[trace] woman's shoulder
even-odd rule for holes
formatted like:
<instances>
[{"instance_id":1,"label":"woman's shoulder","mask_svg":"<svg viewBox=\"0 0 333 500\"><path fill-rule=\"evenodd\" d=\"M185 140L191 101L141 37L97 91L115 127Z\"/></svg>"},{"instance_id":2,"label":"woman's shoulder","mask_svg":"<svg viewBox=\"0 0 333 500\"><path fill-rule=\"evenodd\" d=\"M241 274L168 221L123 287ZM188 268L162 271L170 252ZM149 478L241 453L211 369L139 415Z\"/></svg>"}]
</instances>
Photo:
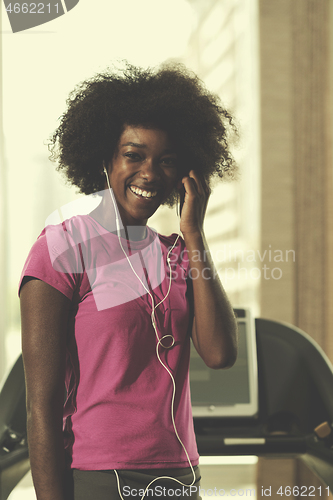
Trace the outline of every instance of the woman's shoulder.
<instances>
[{"instance_id":1,"label":"woman's shoulder","mask_svg":"<svg viewBox=\"0 0 333 500\"><path fill-rule=\"evenodd\" d=\"M85 217L81 216L75 216L58 223L50 224L46 225L39 235L30 252L30 254L42 256L40 254L47 253L50 258L52 263L62 256L66 255L70 249L72 249L83 240L82 229L85 229L85 222L84 224Z\"/></svg>"},{"instance_id":2,"label":"woman's shoulder","mask_svg":"<svg viewBox=\"0 0 333 500\"><path fill-rule=\"evenodd\" d=\"M51 223L46 226L38 237L35 245L43 248L47 248L50 254L51 259L57 258L65 252L71 249L77 248L80 244L93 238L97 235L100 235L103 230L94 219L88 215L77 215L56 223Z\"/></svg>"},{"instance_id":3,"label":"woman's shoulder","mask_svg":"<svg viewBox=\"0 0 333 500\"><path fill-rule=\"evenodd\" d=\"M32 247L25 262L19 285L19 290L24 276L30 276L42 280L58 289L70 297L75 286L76 280L75 276L84 272L80 249L80 243L87 237L90 220L85 216L75 216L58 223L52 224L48 224L41 232Z\"/></svg>"},{"instance_id":4,"label":"woman's shoulder","mask_svg":"<svg viewBox=\"0 0 333 500\"><path fill-rule=\"evenodd\" d=\"M47 235L48 233L52 234L60 234L64 233L73 237L74 238L77 236L81 235L80 240L87 234L88 234L92 231L101 233L106 231L103 227L99 225L97 221L92 218L88 213L83 215L76 215L59 222L49 223L44 229L41 234L45 233Z\"/></svg>"}]
</instances>

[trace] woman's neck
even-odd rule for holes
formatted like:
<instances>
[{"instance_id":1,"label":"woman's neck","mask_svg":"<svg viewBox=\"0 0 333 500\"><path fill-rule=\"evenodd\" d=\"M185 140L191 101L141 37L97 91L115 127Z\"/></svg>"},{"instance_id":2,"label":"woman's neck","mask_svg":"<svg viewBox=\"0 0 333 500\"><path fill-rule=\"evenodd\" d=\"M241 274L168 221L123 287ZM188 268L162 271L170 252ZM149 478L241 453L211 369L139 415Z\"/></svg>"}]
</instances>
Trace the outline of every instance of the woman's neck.
<instances>
[{"instance_id":1,"label":"woman's neck","mask_svg":"<svg viewBox=\"0 0 333 500\"><path fill-rule=\"evenodd\" d=\"M115 221L110 216L110 211L106 210L102 201L99 206L90 213L89 215L94 219L102 226L107 230L113 233L117 234L117 231L115 231ZM130 226L123 226L120 230L120 236L125 239L132 241L139 241L145 239L147 235L147 229L146 225L132 225ZM114 217L113 212L111 212L113 217Z\"/></svg>"}]
</instances>

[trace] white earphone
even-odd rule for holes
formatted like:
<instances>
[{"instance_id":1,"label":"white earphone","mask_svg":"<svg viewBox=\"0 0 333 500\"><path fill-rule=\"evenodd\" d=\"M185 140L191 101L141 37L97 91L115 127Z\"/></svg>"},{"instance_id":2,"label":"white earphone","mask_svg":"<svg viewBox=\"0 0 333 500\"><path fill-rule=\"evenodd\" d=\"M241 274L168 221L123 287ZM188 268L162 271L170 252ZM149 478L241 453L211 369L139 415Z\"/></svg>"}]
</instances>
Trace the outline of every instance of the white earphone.
<instances>
[{"instance_id":1,"label":"white earphone","mask_svg":"<svg viewBox=\"0 0 333 500\"><path fill-rule=\"evenodd\" d=\"M169 268L169 283L168 290L164 298L160 302L155 305L153 296L144 284L136 272L126 252L123 247L121 240L120 223L120 217L116 201L110 183L108 174L103 161L103 168L106 178L111 199L115 210L117 234L120 246L133 272L136 276L151 299L152 305L151 321L157 339L156 350L156 355L160 363L167 372L171 378L173 386L173 392L171 402L171 418L175 434L186 455L193 477L191 484L185 484L175 478L167 476L162 476L154 479L148 484L141 499L143 500L149 487L156 481L160 479L170 479L185 487L192 487L196 479L194 470L187 451L179 436L175 423L174 416L174 403L176 391L176 387L174 378L170 370L163 362L160 357L159 350L159 345L166 349L171 348L175 342L175 338L170 334L159 337L159 336L155 319L155 309L168 297L171 287L171 282L172 274L169 255L175 247L180 236L179 233L173 245L168 252L166 260ZM124 500L124 499L121 493L118 471L114 470L116 476L119 495ZM168 338L171 338L171 344L166 347L162 341Z\"/></svg>"}]
</instances>

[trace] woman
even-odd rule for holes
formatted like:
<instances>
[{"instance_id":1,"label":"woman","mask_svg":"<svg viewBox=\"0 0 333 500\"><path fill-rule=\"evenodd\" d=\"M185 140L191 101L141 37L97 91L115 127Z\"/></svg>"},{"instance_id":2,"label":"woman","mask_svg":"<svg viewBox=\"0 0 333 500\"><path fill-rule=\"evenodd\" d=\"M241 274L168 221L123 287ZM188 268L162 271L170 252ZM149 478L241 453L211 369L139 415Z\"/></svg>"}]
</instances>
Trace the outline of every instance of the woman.
<instances>
[{"instance_id":1,"label":"woman","mask_svg":"<svg viewBox=\"0 0 333 500\"><path fill-rule=\"evenodd\" d=\"M203 231L203 222L210 191L208 184L212 175L231 176L235 168L227 143L227 126L233 126L230 116L197 78L180 65L168 65L157 71L143 70L127 65L123 73L107 72L83 83L69 96L68 108L52 138L52 150L67 178L85 194L101 192L101 204L88 215L72 217L61 224L46 227L31 250L22 274L20 289L22 320L22 344L27 390L28 434L32 474L38 500L88 499L160 497L198 498L199 468L191 411L188 375L190 337L203 360L210 368L227 368L235 362L237 349L236 325L232 309L210 259ZM183 237L158 235L147 226L147 221L161 204L173 205L179 196L181 210L180 227ZM66 401L63 409L64 384L66 388Z\"/></svg>"}]
</instances>

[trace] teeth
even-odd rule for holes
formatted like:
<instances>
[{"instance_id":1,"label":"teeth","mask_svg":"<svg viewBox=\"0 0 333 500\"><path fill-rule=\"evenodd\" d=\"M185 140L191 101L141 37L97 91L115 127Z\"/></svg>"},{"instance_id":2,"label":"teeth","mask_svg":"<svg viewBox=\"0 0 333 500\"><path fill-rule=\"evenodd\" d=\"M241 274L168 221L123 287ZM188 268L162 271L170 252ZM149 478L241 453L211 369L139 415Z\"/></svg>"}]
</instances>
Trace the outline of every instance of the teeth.
<instances>
[{"instance_id":1,"label":"teeth","mask_svg":"<svg viewBox=\"0 0 333 500\"><path fill-rule=\"evenodd\" d=\"M155 190L154 192L148 191L144 191L135 186L130 186L131 191L138 195L142 196L143 197L148 198L156 196L157 192Z\"/></svg>"}]
</instances>

